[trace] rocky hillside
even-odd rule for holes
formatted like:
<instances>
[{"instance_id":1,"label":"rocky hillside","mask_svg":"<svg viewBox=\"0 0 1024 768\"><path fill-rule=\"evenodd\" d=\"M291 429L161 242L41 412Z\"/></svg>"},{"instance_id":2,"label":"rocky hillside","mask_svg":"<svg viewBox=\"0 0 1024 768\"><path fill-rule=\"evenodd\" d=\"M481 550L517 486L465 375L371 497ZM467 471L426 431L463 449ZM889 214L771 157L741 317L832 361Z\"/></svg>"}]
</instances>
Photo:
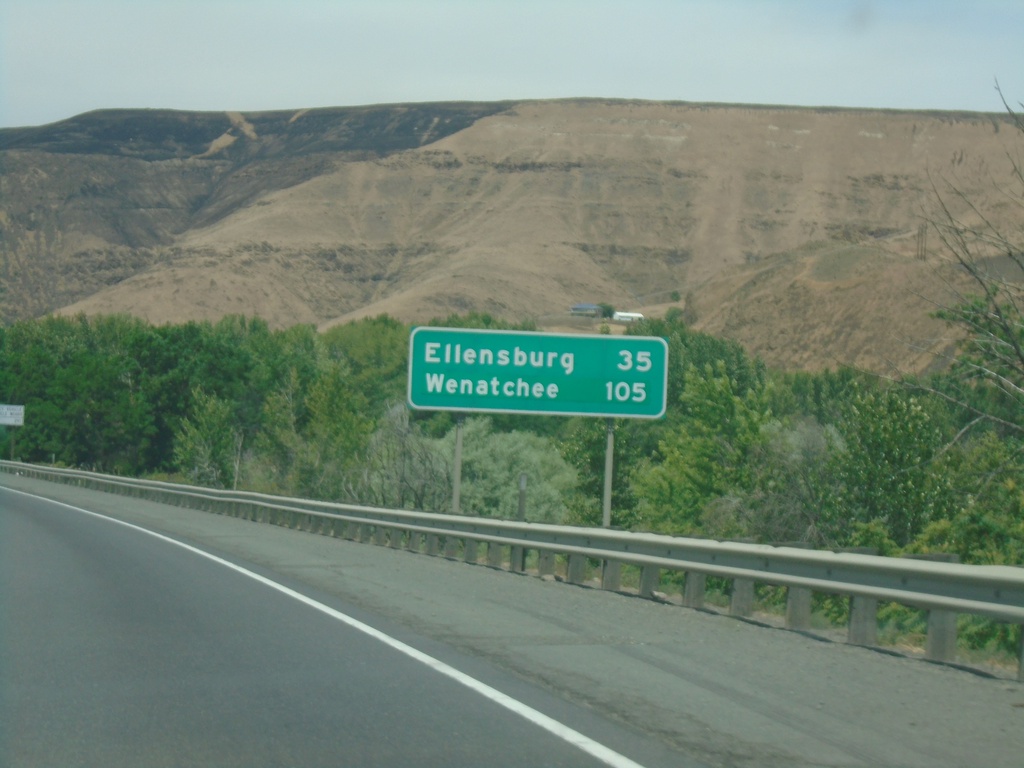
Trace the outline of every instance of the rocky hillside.
<instances>
[{"instance_id":1,"label":"rocky hillside","mask_svg":"<svg viewBox=\"0 0 1024 768\"><path fill-rule=\"evenodd\" d=\"M576 302L601 302L656 315L677 306L700 328L737 339L773 364L804 369L846 363L920 371L937 362L924 348L943 350L945 329L928 315L946 297L940 244L920 226L935 210L936 192L952 182L999 225L1019 226L997 192L1018 136L1002 115L820 109L587 100L404 105L254 114L105 110L48 126L0 131L0 308L6 321L53 312L128 312L162 323L239 313L261 315L277 327L302 322L328 325L381 311L412 321L473 309L512 318L535 318L543 328L571 328L566 309Z\"/></svg>"}]
</instances>

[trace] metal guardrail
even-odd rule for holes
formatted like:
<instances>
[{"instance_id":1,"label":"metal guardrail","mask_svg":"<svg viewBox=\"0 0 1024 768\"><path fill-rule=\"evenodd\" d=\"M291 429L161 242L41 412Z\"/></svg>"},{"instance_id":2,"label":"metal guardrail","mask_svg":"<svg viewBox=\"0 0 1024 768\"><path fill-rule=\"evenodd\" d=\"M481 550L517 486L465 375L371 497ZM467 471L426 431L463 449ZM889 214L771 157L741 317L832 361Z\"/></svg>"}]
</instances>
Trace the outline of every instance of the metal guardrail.
<instances>
[{"instance_id":1,"label":"metal guardrail","mask_svg":"<svg viewBox=\"0 0 1024 768\"><path fill-rule=\"evenodd\" d=\"M713 541L607 529L594 529L388 509L221 490L11 462L0 462L3 471L315 532L477 562L479 544L486 544L488 565L525 571L525 552L537 551L539 575L554 574L556 554L566 557L566 580L584 584L589 563L599 560L601 588L620 590L622 564L639 567L641 596L656 596L663 570L686 573L682 605L698 608L704 604L704 581L709 576L732 579L730 614L742 616L752 613L754 582L787 587L786 628L806 631L810 625L811 596L814 591L851 597L848 642L863 645L877 644L877 602L890 601L929 611L926 657L942 662L955 659L957 613L975 614L1024 627L1024 567L984 566L755 544ZM1024 631L1022 627L1018 677L1024 683Z\"/></svg>"}]
</instances>

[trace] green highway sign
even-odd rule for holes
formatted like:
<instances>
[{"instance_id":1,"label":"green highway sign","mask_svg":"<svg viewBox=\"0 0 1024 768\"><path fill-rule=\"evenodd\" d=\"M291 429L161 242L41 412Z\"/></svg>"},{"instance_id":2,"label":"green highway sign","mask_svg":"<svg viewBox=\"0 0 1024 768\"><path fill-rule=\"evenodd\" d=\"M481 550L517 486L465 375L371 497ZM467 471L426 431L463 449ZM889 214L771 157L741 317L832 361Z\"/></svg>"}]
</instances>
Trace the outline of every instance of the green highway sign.
<instances>
[{"instance_id":1,"label":"green highway sign","mask_svg":"<svg viewBox=\"0 0 1024 768\"><path fill-rule=\"evenodd\" d=\"M658 337L558 334L419 327L410 334L408 401L413 409L658 419L664 415L666 407L667 377L667 343Z\"/></svg>"}]
</instances>

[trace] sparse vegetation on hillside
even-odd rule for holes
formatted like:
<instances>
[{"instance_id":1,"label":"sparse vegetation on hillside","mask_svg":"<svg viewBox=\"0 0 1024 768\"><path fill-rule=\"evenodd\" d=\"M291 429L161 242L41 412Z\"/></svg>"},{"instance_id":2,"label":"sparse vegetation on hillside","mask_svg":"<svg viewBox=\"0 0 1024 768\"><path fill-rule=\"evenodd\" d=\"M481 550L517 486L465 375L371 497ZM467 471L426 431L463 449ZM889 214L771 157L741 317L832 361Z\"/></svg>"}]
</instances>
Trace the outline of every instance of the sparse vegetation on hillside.
<instances>
[{"instance_id":1,"label":"sparse vegetation on hillside","mask_svg":"<svg viewBox=\"0 0 1024 768\"><path fill-rule=\"evenodd\" d=\"M0 131L0 318L7 322L52 312L137 315L157 324L219 319L231 313L262 317L274 329L310 322L322 328L384 313L408 323L473 311L556 326L575 302L599 302L657 317L684 295L686 317L704 331L735 339L774 366L812 370L843 363L882 372L893 361L918 374L928 368L928 355L907 353L907 344L940 336L942 325L926 312L936 249L920 251L915 235L930 188L928 174L953 170L967 195L983 192L985 170L1003 162L1008 136L1006 116L569 100L499 104L426 104L240 114L126 110L91 113L50 126Z\"/></svg>"}]
</instances>

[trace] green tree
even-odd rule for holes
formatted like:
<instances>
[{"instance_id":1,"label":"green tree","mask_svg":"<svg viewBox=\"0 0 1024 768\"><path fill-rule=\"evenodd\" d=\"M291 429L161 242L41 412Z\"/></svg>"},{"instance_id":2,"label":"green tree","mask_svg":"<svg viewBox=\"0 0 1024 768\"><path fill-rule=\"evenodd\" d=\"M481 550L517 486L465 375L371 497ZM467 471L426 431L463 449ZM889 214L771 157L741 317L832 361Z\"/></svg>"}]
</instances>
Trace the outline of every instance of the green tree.
<instances>
[{"instance_id":1,"label":"green tree","mask_svg":"<svg viewBox=\"0 0 1024 768\"><path fill-rule=\"evenodd\" d=\"M327 355L333 360L344 360L348 366L350 386L363 396L375 413L385 411L388 403L404 398L407 374L409 329L405 324L386 315L382 315L332 327L321 335L321 342Z\"/></svg>"},{"instance_id":2,"label":"green tree","mask_svg":"<svg viewBox=\"0 0 1024 768\"><path fill-rule=\"evenodd\" d=\"M235 422L230 403L197 389L192 396L194 405L192 414L180 422L175 438L174 456L178 468L193 484L216 488L237 487L243 443L242 431Z\"/></svg>"},{"instance_id":3,"label":"green tree","mask_svg":"<svg viewBox=\"0 0 1024 768\"><path fill-rule=\"evenodd\" d=\"M763 389L767 378L765 366L760 360L751 358L738 343L691 330L683 322L681 313L668 313L664 319L648 318L627 327L625 335L658 336L664 338L668 346L668 381L667 400L669 407L668 417L669 423L679 414L678 405L686 384L688 371L691 367L703 371L709 364L713 368L723 364L727 376L732 381L737 394L742 395L751 390Z\"/></svg>"},{"instance_id":4,"label":"green tree","mask_svg":"<svg viewBox=\"0 0 1024 768\"><path fill-rule=\"evenodd\" d=\"M302 495L337 500L348 498L351 485L350 472L354 470L363 453L372 428L372 420L367 416L368 406L365 398L351 386L347 365L343 363L329 363L311 387L306 403L309 415L303 434L306 448L296 469L300 477L298 491Z\"/></svg>"},{"instance_id":5,"label":"green tree","mask_svg":"<svg viewBox=\"0 0 1024 768\"><path fill-rule=\"evenodd\" d=\"M557 444L563 457L578 473L577 487L568 500L569 519L575 524L598 527L603 523L604 477L607 446L607 420L587 417L574 417L567 424ZM640 522L636 512L637 500L630 482L630 475L633 468L656 449L660 426L645 420L619 419L613 421L614 435L611 511L611 526L630 530Z\"/></svg>"},{"instance_id":6,"label":"green tree","mask_svg":"<svg viewBox=\"0 0 1024 768\"><path fill-rule=\"evenodd\" d=\"M350 499L357 465L362 458L373 424L366 401L350 384L347 364L321 358L318 373L305 392L298 373L293 369L285 384L266 398L261 430L255 440L255 453L249 469L252 484L262 490L330 500Z\"/></svg>"},{"instance_id":7,"label":"green tree","mask_svg":"<svg viewBox=\"0 0 1024 768\"><path fill-rule=\"evenodd\" d=\"M268 395L264 402L260 429L255 438L255 448L253 457L246 470L248 484L256 490L268 493L290 493L298 485L293 475L293 469L299 462L304 449L303 439L299 431L300 420L304 411L304 400L299 375L293 368L279 388Z\"/></svg>"},{"instance_id":8,"label":"green tree","mask_svg":"<svg viewBox=\"0 0 1024 768\"><path fill-rule=\"evenodd\" d=\"M683 415L679 424L662 440L659 451L662 461L642 464L634 473L634 485L644 526L666 533L694 534L702 531L702 515L710 501L750 489L752 481L749 457L754 448L765 440L762 429L771 419L764 391L751 389L739 395L740 386L728 376L726 364L720 361L716 367L708 365L701 371L692 367L688 370L681 402Z\"/></svg>"},{"instance_id":9,"label":"green tree","mask_svg":"<svg viewBox=\"0 0 1024 768\"><path fill-rule=\"evenodd\" d=\"M370 438L360 470L354 481L353 494L355 500L361 503L384 507L440 512L448 511L452 492L452 452L437 439L424 435L420 424L411 421L409 411L404 404L392 405L377 423L375 431Z\"/></svg>"},{"instance_id":10,"label":"green tree","mask_svg":"<svg viewBox=\"0 0 1024 768\"><path fill-rule=\"evenodd\" d=\"M528 486L526 515L528 521L558 523L563 520L566 511L565 498L576 484L576 473L562 458L554 444L546 438L526 432L493 432L489 418L472 418L464 424L462 480L460 504L463 513L514 520L517 515L520 474L526 474ZM443 440L447 451L454 453L454 431Z\"/></svg>"},{"instance_id":11,"label":"green tree","mask_svg":"<svg viewBox=\"0 0 1024 768\"><path fill-rule=\"evenodd\" d=\"M155 467L167 467L174 463L174 441L181 421L194 412L194 393L202 392L230 403L238 421L244 425L246 406L251 414L261 411L258 403L249 403L250 383L255 366L252 350L245 343L234 320L229 318L215 326L208 323L191 322L180 325L157 326L153 330L153 339L140 354L139 361L145 373L144 389L155 413L155 426L153 460Z\"/></svg>"},{"instance_id":12,"label":"green tree","mask_svg":"<svg viewBox=\"0 0 1024 768\"><path fill-rule=\"evenodd\" d=\"M155 415L144 390L136 350L145 342L146 328L141 322L124 317L91 319L81 316L74 318L49 318L15 323L3 334L1 377L4 402L26 405L26 424L18 433L19 453L28 460L51 460L113 472L137 472L146 465Z\"/></svg>"},{"instance_id":13,"label":"green tree","mask_svg":"<svg viewBox=\"0 0 1024 768\"><path fill-rule=\"evenodd\" d=\"M951 457L944 465L959 502L952 514L929 522L907 549L919 552L949 552L957 555L964 563L1024 566L1024 443L1008 439L1001 439L994 430L988 430L975 439L950 450Z\"/></svg>"},{"instance_id":14,"label":"green tree","mask_svg":"<svg viewBox=\"0 0 1024 768\"><path fill-rule=\"evenodd\" d=\"M834 527L826 516L829 511L823 503L829 488L829 478L826 468L834 431L817 423L812 417L784 421L771 420L760 427L761 439L753 442L746 458L749 469L748 488L734 488L729 495L709 504L702 518L704 533L717 538L751 538L765 543L802 542L820 546L836 546L827 534Z\"/></svg>"},{"instance_id":15,"label":"green tree","mask_svg":"<svg viewBox=\"0 0 1024 768\"><path fill-rule=\"evenodd\" d=\"M941 451L947 442L923 400L896 386L884 390L866 391L853 399L838 427L840 442L836 445L829 468L835 481L835 489L828 500L836 529L832 535L841 542L855 523L881 522L898 545L905 546L931 521L948 517L953 510L954 496L944 464L948 457Z\"/></svg>"}]
</instances>

